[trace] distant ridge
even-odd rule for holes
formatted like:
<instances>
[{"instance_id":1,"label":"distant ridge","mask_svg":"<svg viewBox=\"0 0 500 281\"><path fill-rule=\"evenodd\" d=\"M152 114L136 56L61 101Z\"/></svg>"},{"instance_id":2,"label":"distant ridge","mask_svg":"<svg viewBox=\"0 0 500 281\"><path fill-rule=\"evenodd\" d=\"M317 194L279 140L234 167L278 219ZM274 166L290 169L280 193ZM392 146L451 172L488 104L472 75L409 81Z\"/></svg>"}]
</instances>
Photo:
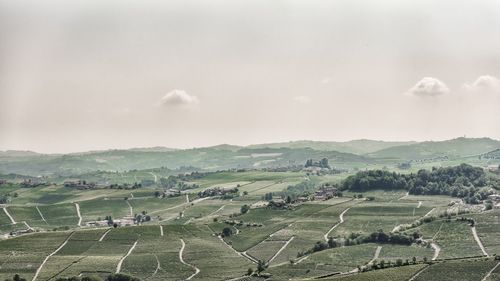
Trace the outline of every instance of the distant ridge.
<instances>
[{"instance_id":1,"label":"distant ridge","mask_svg":"<svg viewBox=\"0 0 500 281\"><path fill-rule=\"evenodd\" d=\"M406 145L395 146L387 148L368 154L369 156L377 158L417 159L421 159L441 157L461 157L474 156L490 152L500 148L500 141L489 138L467 138L462 137L443 141L430 141L422 142Z\"/></svg>"},{"instance_id":2,"label":"distant ridge","mask_svg":"<svg viewBox=\"0 0 500 281\"><path fill-rule=\"evenodd\" d=\"M305 140L273 143L250 145L246 147L249 148L311 148L316 150L333 151L358 154L365 154L377 151L383 149L395 146L406 145L417 143L418 142L410 141L395 142L363 139L358 140L354 140L342 142L328 141L317 141Z\"/></svg>"}]
</instances>

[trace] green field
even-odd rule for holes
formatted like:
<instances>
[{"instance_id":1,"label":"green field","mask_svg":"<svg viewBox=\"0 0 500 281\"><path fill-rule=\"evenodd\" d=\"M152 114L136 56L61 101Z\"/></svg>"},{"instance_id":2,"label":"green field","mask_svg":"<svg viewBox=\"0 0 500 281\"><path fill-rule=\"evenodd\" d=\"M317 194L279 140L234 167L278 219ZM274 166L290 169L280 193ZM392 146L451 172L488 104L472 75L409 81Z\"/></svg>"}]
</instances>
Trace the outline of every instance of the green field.
<instances>
[{"instance_id":1,"label":"green field","mask_svg":"<svg viewBox=\"0 0 500 281\"><path fill-rule=\"evenodd\" d=\"M157 184L137 189L107 189L77 190L57 184L28 189L10 183L3 192L18 192L5 207L18 224L13 224L5 212L0 209L0 279L10 278L16 273L31 280L39 268L37 280L53 280L59 277L86 276L95 275L103 277L117 271L147 280L225 280L244 276L249 268L257 270L256 259L267 263L263 272L272 276L269 280L299 280L313 278L328 280L407 280L422 270L415 280L480 280L496 263L491 257L480 260L473 258L482 255L468 222L441 218L419 225L409 226L426 215L436 216L449 208L450 202L459 200L449 196L409 195L403 190L372 190L363 193L344 191L342 196L323 201L290 202L285 208L265 208L264 194L273 193L274 200L287 193L287 188L303 181L310 181L316 185L327 183L340 183L348 174L309 175L304 172L272 172L259 170L241 172L231 171L212 173L184 182L199 184L198 188L185 190L177 197L156 198L155 193L165 191ZM330 236L341 242L351 235L368 235L382 230L385 234L396 230L401 225L407 226L401 233L422 235L423 242L406 245L369 243L336 247L312 252L314 246ZM499 248L499 210L484 211L478 208L463 216L474 219L479 237L490 255L498 254ZM162 177L172 174L169 170L150 170L86 174L86 178L128 183L132 180L152 180L152 173ZM87 223L111 216L115 222L136 214L146 214L150 219L139 224L108 226L87 226ZM199 190L218 188L238 188L239 192L225 199L219 196L198 199ZM357 268L371 268L371 260L393 265L399 260L412 264L358 273ZM421 264L424 259L430 261L436 252L430 245L431 241L441 248L436 261L430 265ZM487 280L498 280L500 272L497 268ZM451 272L443 279L431 279L440 272ZM226 227L232 232L228 237L219 237ZM251 206L247 213L239 213L243 205ZM256 275L241 280L260 280ZM77 207L79 207L82 222L80 227Z\"/></svg>"}]
</instances>

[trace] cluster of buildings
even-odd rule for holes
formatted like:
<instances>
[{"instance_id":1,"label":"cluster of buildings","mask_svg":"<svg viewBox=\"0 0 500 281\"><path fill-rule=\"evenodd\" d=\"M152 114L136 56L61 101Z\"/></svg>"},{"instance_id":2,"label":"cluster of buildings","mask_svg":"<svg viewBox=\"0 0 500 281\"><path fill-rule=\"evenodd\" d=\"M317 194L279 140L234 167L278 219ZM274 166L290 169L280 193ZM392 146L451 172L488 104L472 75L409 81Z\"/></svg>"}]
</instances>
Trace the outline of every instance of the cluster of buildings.
<instances>
[{"instance_id":1,"label":"cluster of buildings","mask_svg":"<svg viewBox=\"0 0 500 281\"><path fill-rule=\"evenodd\" d=\"M92 189L96 187L96 184L94 183L89 183L84 180L68 180L64 182L64 186L67 187L75 188L81 190Z\"/></svg>"},{"instance_id":2,"label":"cluster of buildings","mask_svg":"<svg viewBox=\"0 0 500 281\"><path fill-rule=\"evenodd\" d=\"M216 196L222 196L226 194L232 193L236 193L238 189L234 188L227 188L227 189L219 187L214 187L216 188L206 189L204 190L199 192L198 195L199 198L209 197Z\"/></svg>"},{"instance_id":3,"label":"cluster of buildings","mask_svg":"<svg viewBox=\"0 0 500 281\"><path fill-rule=\"evenodd\" d=\"M21 182L21 186L27 188L31 188L39 186L46 185L47 183L38 179L33 179L29 178L31 179L24 179L22 183Z\"/></svg>"},{"instance_id":4,"label":"cluster of buildings","mask_svg":"<svg viewBox=\"0 0 500 281\"><path fill-rule=\"evenodd\" d=\"M14 230L9 233L10 236L17 236L30 233L31 233L35 231L31 228L28 228L24 229L20 229Z\"/></svg>"},{"instance_id":5,"label":"cluster of buildings","mask_svg":"<svg viewBox=\"0 0 500 281\"><path fill-rule=\"evenodd\" d=\"M324 186L325 187L322 187L316 191L315 190L314 199L317 200L327 200L337 196L339 192L337 188Z\"/></svg>"},{"instance_id":6,"label":"cluster of buildings","mask_svg":"<svg viewBox=\"0 0 500 281\"><path fill-rule=\"evenodd\" d=\"M0 179L0 185L7 184L7 180L3 179Z\"/></svg>"},{"instance_id":7,"label":"cluster of buildings","mask_svg":"<svg viewBox=\"0 0 500 281\"><path fill-rule=\"evenodd\" d=\"M488 165L485 169L488 171L492 172L496 172L500 170L500 166L498 165Z\"/></svg>"},{"instance_id":8,"label":"cluster of buildings","mask_svg":"<svg viewBox=\"0 0 500 281\"><path fill-rule=\"evenodd\" d=\"M166 197L174 197L179 196L181 195L181 191L177 189L175 189L169 188L171 189L167 189L163 191L163 193L161 197L165 198Z\"/></svg>"},{"instance_id":9,"label":"cluster of buildings","mask_svg":"<svg viewBox=\"0 0 500 281\"><path fill-rule=\"evenodd\" d=\"M126 216L121 219L116 219L112 220L112 225L115 224L118 226L129 226L134 225L134 217L132 216ZM109 226L110 221L106 220L95 220L97 221L92 221L86 222L86 225L89 226L97 227L102 226Z\"/></svg>"}]
</instances>

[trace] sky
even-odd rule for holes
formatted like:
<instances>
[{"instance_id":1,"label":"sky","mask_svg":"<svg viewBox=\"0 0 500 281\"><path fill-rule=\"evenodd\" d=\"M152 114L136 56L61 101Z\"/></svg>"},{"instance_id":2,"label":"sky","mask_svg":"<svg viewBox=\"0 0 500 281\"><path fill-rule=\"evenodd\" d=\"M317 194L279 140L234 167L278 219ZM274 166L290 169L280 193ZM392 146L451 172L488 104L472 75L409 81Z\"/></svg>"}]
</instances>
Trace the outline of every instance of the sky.
<instances>
[{"instance_id":1,"label":"sky","mask_svg":"<svg viewBox=\"0 0 500 281\"><path fill-rule=\"evenodd\" d=\"M308 1L230 0L130 1L76 0L44 1L0 0L0 150L29 150L48 153L59 153L116 148L163 146L179 148L189 148L227 143L240 145L297 140L345 141L354 139L401 140L442 140L463 136L500 138L500 1L494 0L366 0Z\"/></svg>"}]
</instances>

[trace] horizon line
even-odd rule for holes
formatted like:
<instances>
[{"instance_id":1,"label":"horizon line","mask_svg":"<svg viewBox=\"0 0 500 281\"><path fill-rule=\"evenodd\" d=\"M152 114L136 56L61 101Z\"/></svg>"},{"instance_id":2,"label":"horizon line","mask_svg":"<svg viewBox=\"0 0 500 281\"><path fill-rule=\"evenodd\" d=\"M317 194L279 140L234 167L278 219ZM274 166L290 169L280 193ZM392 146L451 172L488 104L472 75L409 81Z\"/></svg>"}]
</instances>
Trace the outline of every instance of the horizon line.
<instances>
[{"instance_id":1,"label":"horizon line","mask_svg":"<svg viewBox=\"0 0 500 281\"><path fill-rule=\"evenodd\" d=\"M483 137L471 137L462 136L458 137L440 139L420 140L385 140L364 138L341 141L335 140L321 140L301 139L285 141L279 141L258 143L242 144L221 143L212 145L188 147L173 147L158 145L137 147L139 146L129 147L110 148L96 149L82 150L67 152L40 152L35 150L25 149L2 149L0 152L6 153L7 152L29 152L44 155L64 155L75 154L92 153L109 151L151 149L158 148L176 150L190 150L207 148L211 148L224 145L245 148L251 146L262 145L281 144L297 142L319 142L342 143L347 143L357 141L369 141L384 142L407 143L441 142L459 139L488 139L498 141L500 140L490 137L485 136Z\"/></svg>"}]
</instances>

